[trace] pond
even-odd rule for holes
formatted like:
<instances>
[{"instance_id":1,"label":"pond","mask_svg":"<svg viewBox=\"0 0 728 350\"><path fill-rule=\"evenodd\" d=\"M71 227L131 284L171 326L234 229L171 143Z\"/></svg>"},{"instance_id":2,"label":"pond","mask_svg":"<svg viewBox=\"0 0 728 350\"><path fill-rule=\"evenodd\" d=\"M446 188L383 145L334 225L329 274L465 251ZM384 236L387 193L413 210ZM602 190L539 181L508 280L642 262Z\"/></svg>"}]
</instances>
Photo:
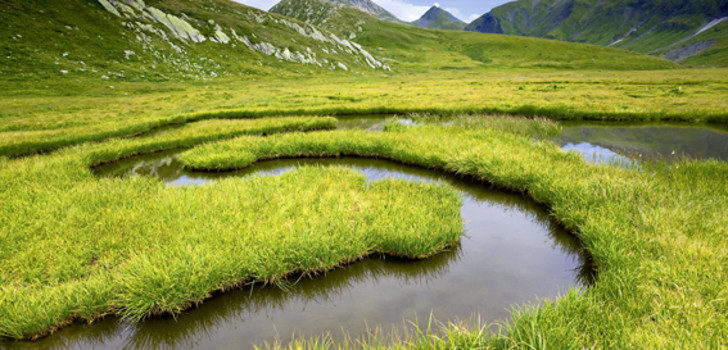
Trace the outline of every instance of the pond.
<instances>
[{"instance_id":1,"label":"pond","mask_svg":"<svg viewBox=\"0 0 728 350\"><path fill-rule=\"evenodd\" d=\"M464 319L477 314L486 322L508 319L512 306L547 298L553 299L570 287L585 288L593 278L592 262L578 240L553 221L546 209L517 194L496 190L484 185L441 173L381 160L349 158L279 160L260 162L248 168L234 172L210 173L186 170L177 159L178 150L126 159L94 169L99 176L153 176L172 186L202 185L223 177L273 176L302 165L329 166L346 166L363 173L369 181L390 177L425 182L445 182L457 189L463 198L462 215L465 221L465 233L460 244L452 249L422 261L411 261L379 256L360 261L315 278L298 280L285 290L275 287L244 289L219 295L175 318L151 319L139 324L129 325L112 316L90 326L75 324L36 342L0 342L0 347L27 348L247 348L277 339L287 343L293 335L308 337L328 332L336 339L342 338L344 329L353 337L365 334L368 328L379 327L386 331L408 319L426 323L431 314L439 320ZM564 148L581 152L588 161L600 162L690 158L728 160L728 131L717 127L670 124L626 124L583 122L565 122L562 135L556 142ZM339 129L382 130L385 116L340 118Z\"/></svg>"},{"instance_id":2,"label":"pond","mask_svg":"<svg viewBox=\"0 0 728 350\"><path fill-rule=\"evenodd\" d=\"M363 260L314 278L297 281L286 290L271 287L237 290L217 296L173 319L151 319L135 325L125 324L113 316L91 325L73 325L36 342L19 342L12 344L20 348L245 348L279 339L286 343L294 335L310 337L329 332L334 339L342 339L344 330L354 337L365 334L368 328L379 327L386 331L403 324L404 319L426 323L431 314L439 320L465 319L477 314L486 322L508 319L511 307L546 298L553 299L571 287L584 288L593 278L592 263L578 240L552 220L547 210L521 195L492 189L485 185L432 171L387 161L355 158L306 159L265 161L240 171L217 173L186 171L176 159L177 152L166 152L128 159L96 168L95 172L101 176L125 176L140 175L156 177L170 185L201 185L222 177L273 176L302 165L350 167L363 173L369 181L392 177L424 182L446 182L460 192L463 199L462 214L465 221L465 234L458 246L428 259L412 261L380 256Z\"/></svg>"},{"instance_id":3,"label":"pond","mask_svg":"<svg viewBox=\"0 0 728 350\"><path fill-rule=\"evenodd\" d=\"M601 163L614 162L622 164L626 164L644 159L674 160L687 158L692 159L714 159L722 161L728 161L728 129L719 126L660 123L626 123L586 122L579 122L561 122L563 131L558 143L564 150L572 150L583 154L586 160Z\"/></svg>"}]
</instances>

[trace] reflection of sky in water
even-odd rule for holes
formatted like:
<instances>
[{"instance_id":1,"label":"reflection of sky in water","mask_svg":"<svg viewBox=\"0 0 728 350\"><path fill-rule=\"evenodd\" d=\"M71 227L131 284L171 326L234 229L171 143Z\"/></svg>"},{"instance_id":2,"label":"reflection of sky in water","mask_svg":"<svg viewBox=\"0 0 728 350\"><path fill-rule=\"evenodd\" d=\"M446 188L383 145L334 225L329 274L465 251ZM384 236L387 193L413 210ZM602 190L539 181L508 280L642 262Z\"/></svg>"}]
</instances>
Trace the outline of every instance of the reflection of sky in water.
<instances>
[{"instance_id":1,"label":"reflection of sky in water","mask_svg":"<svg viewBox=\"0 0 728 350\"><path fill-rule=\"evenodd\" d=\"M673 161L683 159L707 159L728 160L728 132L723 129L698 124L694 125L656 123L652 124L639 124L633 125L578 122L568 122L563 124L564 128L561 137L556 141L566 149L574 150L584 155L587 161L599 163L604 163L616 160L622 165L631 163L622 161L626 158L636 160L662 160ZM621 159L613 155L625 156Z\"/></svg>"},{"instance_id":2,"label":"reflection of sky in water","mask_svg":"<svg viewBox=\"0 0 728 350\"><path fill-rule=\"evenodd\" d=\"M577 144L569 143L561 147L564 151L574 151L580 153L586 161L601 164L614 164L629 168L636 165L636 162L627 157L621 155L612 151L612 150L585 142L582 142Z\"/></svg>"},{"instance_id":3,"label":"reflection of sky in water","mask_svg":"<svg viewBox=\"0 0 728 350\"><path fill-rule=\"evenodd\" d=\"M302 279L287 292L274 288L239 291L208 300L198 308L185 313L176 320L150 320L126 329L113 320L99 322L91 327L70 327L38 343L48 348L164 348L249 348L249 344L273 340L276 333L286 342L294 331L307 336L318 335L327 330L340 339L342 327L355 336L365 333L367 327L380 326L385 332L405 319L426 321L431 311L440 320L466 318L477 312L485 321L508 319L511 305L555 297L572 286L579 288L592 280L592 266L580 243L554 222L548 212L521 195L494 190L488 186L429 170L381 160L356 158L284 159L258 162L247 168L232 172L214 173L196 172L185 169L177 159L177 152L173 151L128 159L96 169L97 173L107 176L154 176L171 185L195 185L229 177L265 176L278 175L301 166L345 166L364 174L369 183L389 177L429 183L446 182L461 194L465 233L460 244L436 256L420 261L404 261L391 258L371 258L312 279Z\"/></svg>"}]
</instances>

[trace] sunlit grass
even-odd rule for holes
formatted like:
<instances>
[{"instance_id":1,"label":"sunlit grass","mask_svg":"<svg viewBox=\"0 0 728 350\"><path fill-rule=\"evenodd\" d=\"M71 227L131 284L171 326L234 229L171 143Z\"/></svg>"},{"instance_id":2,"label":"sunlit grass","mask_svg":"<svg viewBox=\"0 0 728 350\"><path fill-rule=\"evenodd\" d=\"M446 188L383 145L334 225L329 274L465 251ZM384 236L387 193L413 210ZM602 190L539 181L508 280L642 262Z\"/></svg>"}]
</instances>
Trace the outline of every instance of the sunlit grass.
<instances>
[{"instance_id":1,"label":"sunlit grass","mask_svg":"<svg viewBox=\"0 0 728 350\"><path fill-rule=\"evenodd\" d=\"M502 71L464 72L434 71L427 74L402 75L394 77L351 77L333 76L326 80L308 79L273 79L244 82L220 79L202 87L189 83L168 83L151 86L147 83L133 83L118 85L111 93L106 86L90 83L77 90L85 96L43 96L40 91L30 95L14 96L12 90L0 92L0 155L15 155L53 149L83 142L139 133L159 126L213 118L244 118L287 115L336 115L428 113L442 115L481 113L513 114L561 119L596 119L632 121L659 120L677 120L693 122L726 122L728 117L728 75L724 69L619 72L579 71Z\"/></svg>"},{"instance_id":2,"label":"sunlit grass","mask_svg":"<svg viewBox=\"0 0 728 350\"><path fill-rule=\"evenodd\" d=\"M720 348L726 344L728 325L728 282L726 278L728 219L724 212L728 205L728 164L715 161L684 161L667 164L644 162L635 170L587 164L576 154L566 154L555 145L491 127L486 129L430 125L410 127L389 123L387 132L338 131L275 135L269 138L245 137L203 145L184 153L180 159L190 167L207 169L244 167L259 159L282 157L313 157L351 155L386 158L472 177L521 192L549 206L558 220L578 234L593 257L599 277L586 293L570 291L558 301L549 301L517 311L503 333L488 341L498 348L573 349L590 348ZM455 340L426 337L434 345L406 342L402 347L449 348Z\"/></svg>"},{"instance_id":3,"label":"sunlit grass","mask_svg":"<svg viewBox=\"0 0 728 350\"><path fill-rule=\"evenodd\" d=\"M180 157L187 166L214 170L240 168L264 158L352 155L385 158L466 176L525 194L550 207L556 219L579 236L594 260L598 280L586 291L568 290L562 298L516 308L510 321L493 332L453 325L423 329L385 346L400 348L452 348L456 346L551 349L614 348L720 348L728 338L726 229L728 220L723 210L728 206L728 165L714 161L642 162L637 170L587 164L578 154L565 153L544 139L559 133L559 124L548 120L478 116L456 118L441 126L437 117L414 117L425 124L410 128L395 121L387 123L384 132L317 131L255 136L250 134L331 128L336 122L329 118L276 118L245 120L210 120L186 125L161 135L112 140L62 149L51 154L14 159L0 158L0 190L4 204L0 214L0 329L4 337L26 337L45 333L76 318L89 319L115 312L135 321L159 313L175 313L205 299L211 291L235 287L252 279L273 284L295 271L318 272L374 252L423 258L454 242L461 231L457 197L450 188L391 181L367 184L362 176L345 169L306 168L278 177L224 180L200 187L180 188L166 186L150 178L96 179L88 167L139 153L195 146ZM369 343L335 343L322 337L316 342L298 341L292 347L384 347Z\"/></svg>"},{"instance_id":4,"label":"sunlit grass","mask_svg":"<svg viewBox=\"0 0 728 350\"><path fill-rule=\"evenodd\" d=\"M134 322L156 314L176 314L210 296L210 292L232 288L255 281L274 285L292 273L316 274L374 253L422 259L456 243L462 231L458 196L450 187L385 180L367 184L364 176L348 169L307 167L280 176L224 180L200 187L169 187L151 178L96 179L88 167L137 153L173 147L183 147L230 135L313 129L335 125L332 118L279 118L247 121L210 121L193 124L158 137L117 140L72 148L49 155L13 159L0 158L0 193L3 199L0 226L0 336L17 338L43 335L77 318L90 320L108 313L119 314Z\"/></svg>"}]
</instances>

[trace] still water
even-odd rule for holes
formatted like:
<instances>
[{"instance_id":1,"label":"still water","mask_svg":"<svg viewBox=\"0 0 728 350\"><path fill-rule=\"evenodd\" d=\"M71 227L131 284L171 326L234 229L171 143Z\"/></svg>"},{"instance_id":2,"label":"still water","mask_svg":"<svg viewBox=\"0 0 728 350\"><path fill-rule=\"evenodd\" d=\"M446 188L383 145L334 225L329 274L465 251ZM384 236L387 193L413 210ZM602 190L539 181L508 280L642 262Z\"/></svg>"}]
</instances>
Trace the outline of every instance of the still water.
<instances>
[{"instance_id":1,"label":"still water","mask_svg":"<svg viewBox=\"0 0 728 350\"><path fill-rule=\"evenodd\" d=\"M564 149L582 153L587 161L602 163L616 162L622 164L627 164L644 159L674 160L687 158L692 159L713 159L723 161L728 161L728 130L724 127L700 125L672 124L662 123L636 124L587 122L562 122L563 128L562 137L557 141Z\"/></svg>"},{"instance_id":2,"label":"still water","mask_svg":"<svg viewBox=\"0 0 728 350\"><path fill-rule=\"evenodd\" d=\"M368 328L377 327L387 330L394 326L402 326L404 319L426 321L432 313L438 320L465 319L477 313L485 321L506 320L512 306L558 296L570 287L583 288L589 284L593 276L592 264L577 239L554 222L546 210L520 195L496 190L483 185L436 172L380 160L345 158L265 161L240 171L213 174L185 170L177 160L175 151L132 158L94 169L99 176L153 176L171 185L201 185L221 177L273 176L302 165L329 166L347 166L365 174L369 181L392 177L424 182L446 182L459 191L463 199L462 213L466 231L459 245L429 259L410 261L386 257L376 257L357 262L315 278L300 280L285 291L275 287L239 290L219 295L173 319L153 319L134 325L125 324L116 318L108 318L92 325L73 325L36 342L19 342L5 345L21 348L191 348L210 349L245 348L279 339L285 343L294 335L310 337L328 332L335 338L341 338L345 332L354 337L365 334Z\"/></svg>"},{"instance_id":3,"label":"still water","mask_svg":"<svg viewBox=\"0 0 728 350\"><path fill-rule=\"evenodd\" d=\"M432 314L440 320L462 319L478 313L484 321L504 320L509 316L511 306L555 297L569 287L584 288L593 278L592 263L577 239L558 226L545 209L517 194L499 191L480 184L435 172L385 161L349 158L265 161L240 171L221 173L194 172L184 169L177 159L178 150L131 158L97 168L95 172L100 176L153 176L173 186L200 185L222 177L273 176L302 165L329 166L347 166L364 173L370 181L390 177L427 182L443 181L456 188L463 198L462 214L466 231L459 245L434 257L420 261L409 261L385 257L373 257L327 273L323 276L299 281L286 290L273 287L239 290L219 295L173 319L152 319L136 325L125 324L116 318L108 318L92 325L73 325L36 342L0 342L0 348L104 349L189 348L209 349L246 348L276 339L286 342L294 335L310 337L328 332L335 338L341 338L345 332L354 337L364 334L368 328L401 326L403 319L419 319L422 324ZM615 124L587 122L567 122L558 143L565 149L582 153L588 162L630 162L642 159L669 159L688 158L728 160L728 131L716 127L663 124ZM386 117L340 118L339 128L373 130L381 130ZM158 134L168 133L171 128L154 131Z\"/></svg>"}]
</instances>

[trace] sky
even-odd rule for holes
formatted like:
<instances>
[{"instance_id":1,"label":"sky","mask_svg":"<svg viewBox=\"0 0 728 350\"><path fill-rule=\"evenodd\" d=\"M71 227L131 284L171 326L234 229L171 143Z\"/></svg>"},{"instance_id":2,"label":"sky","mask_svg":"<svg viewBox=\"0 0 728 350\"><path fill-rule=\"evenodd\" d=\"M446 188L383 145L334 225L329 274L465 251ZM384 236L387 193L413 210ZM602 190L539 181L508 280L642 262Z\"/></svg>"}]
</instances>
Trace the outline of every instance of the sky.
<instances>
[{"instance_id":1,"label":"sky","mask_svg":"<svg viewBox=\"0 0 728 350\"><path fill-rule=\"evenodd\" d=\"M451 13L456 17L468 23L486 13L492 8L511 1L512 0L437 0L437 3L426 0L372 0L377 4L381 6L393 14L400 19L406 21L413 21L417 19L428 10L431 6L436 5L446 10ZM241 3L267 11L271 7L276 4L279 0L233 0Z\"/></svg>"}]
</instances>

